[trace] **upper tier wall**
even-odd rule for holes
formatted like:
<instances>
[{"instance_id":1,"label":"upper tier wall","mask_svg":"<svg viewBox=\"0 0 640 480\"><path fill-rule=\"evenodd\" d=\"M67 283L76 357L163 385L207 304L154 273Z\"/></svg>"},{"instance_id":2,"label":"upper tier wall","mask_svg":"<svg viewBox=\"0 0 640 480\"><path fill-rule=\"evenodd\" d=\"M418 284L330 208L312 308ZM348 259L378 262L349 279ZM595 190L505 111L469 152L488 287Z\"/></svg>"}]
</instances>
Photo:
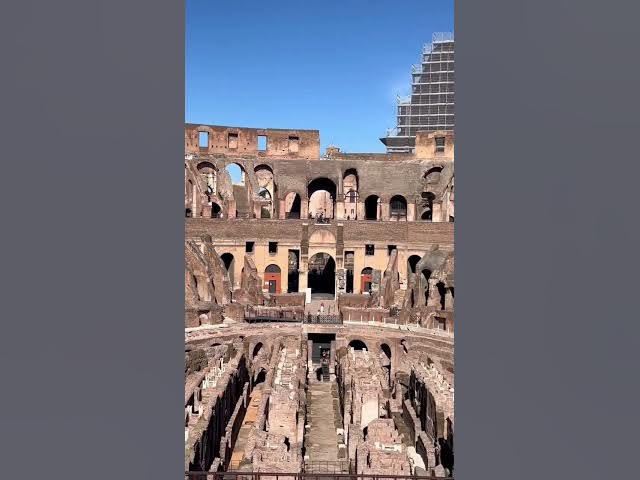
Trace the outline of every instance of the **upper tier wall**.
<instances>
[{"instance_id":1,"label":"upper tier wall","mask_svg":"<svg viewBox=\"0 0 640 480\"><path fill-rule=\"evenodd\" d=\"M314 130L261 129L190 124L185 124L185 153L190 154L221 154L230 156L251 155L256 155L267 158L281 158L315 160L320 159L320 142L319 131ZM259 136L264 136L266 141L264 151L259 148ZM206 146L200 146L200 133L204 134Z\"/></svg>"}]
</instances>

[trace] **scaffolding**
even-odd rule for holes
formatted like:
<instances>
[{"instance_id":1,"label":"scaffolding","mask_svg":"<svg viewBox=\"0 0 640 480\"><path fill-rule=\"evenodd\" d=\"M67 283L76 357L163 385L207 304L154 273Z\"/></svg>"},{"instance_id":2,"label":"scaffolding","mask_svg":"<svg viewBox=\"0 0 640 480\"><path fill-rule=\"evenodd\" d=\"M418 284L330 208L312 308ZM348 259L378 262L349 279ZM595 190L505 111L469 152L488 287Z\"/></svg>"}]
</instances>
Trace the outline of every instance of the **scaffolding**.
<instances>
[{"instance_id":1,"label":"scaffolding","mask_svg":"<svg viewBox=\"0 0 640 480\"><path fill-rule=\"evenodd\" d=\"M417 131L454 130L454 37L452 32L438 32L433 34L431 43L423 45L420 64L411 65L411 95L397 97L397 127L388 130L386 136L380 139L387 148L387 153L413 152L415 147L415 139Z\"/></svg>"}]
</instances>

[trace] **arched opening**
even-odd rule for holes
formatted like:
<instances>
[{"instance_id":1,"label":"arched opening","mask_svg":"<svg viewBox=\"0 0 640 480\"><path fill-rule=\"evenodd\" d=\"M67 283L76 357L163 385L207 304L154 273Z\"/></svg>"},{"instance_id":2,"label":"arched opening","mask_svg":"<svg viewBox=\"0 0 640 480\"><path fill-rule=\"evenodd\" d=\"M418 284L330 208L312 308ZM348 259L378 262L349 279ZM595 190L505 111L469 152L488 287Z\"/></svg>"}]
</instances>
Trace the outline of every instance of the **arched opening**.
<instances>
[{"instance_id":1,"label":"arched opening","mask_svg":"<svg viewBox=\"0 0 640 480\"><path fill-rule=\"evenodd\" d=\"M365 200L365 220L377 220L379 217L379 197L375 195L369 195Z\"/></svg>"},{"instance_id":2,"label":"arched opening","mask_svg":"<svg viewBox=\"0 0 640 480\"><path fill-rule=\"evenodd\" d=\"M344 218L348 220L353 220L357 219L357 211L358 193L354 190L350 190L345 193L344 197Z\"/></svg>"},{"instance_id":3,"label":"arched opening","mask_svg":"<svg viewBox=\"0 0 640 480\"><path fill-rule=\"evenodd\" d=\"M416 273L416 266L419 261L420 261L421 257L417 255L411 255L408 259L407 273L407 277L409 277L408 273Z\"/></svg>"},{"instance_id":4,"label":"arched opening","mask_svg":"<svg viewBox=\"0 0 640 480\"><path fill-rule=\"evenodd\" d=\"M259 187L258 194L260 202L260 218L272 218L272 212L273 208L272 197L270 192L267 188L263 187Z\"/></svg>"},{"instance_id":5,"label":"arched opening","mask_svg":"<svg viewBox=\"0 0 640 480\"><path fill-rule=\"evenodd\" d=\"M309 213L310 219L321 215L324 218L334 218L334 207L336 196L336 185L332 180L323 177L315 179L309 183L308 187L309 209Z\"/></svg>"},{"instance_id":6,"label":"arched opening","mask_svg":"<svg viewBox=\"0 0 640 480\"><path fill-rule=\"evenodd\" d=\"M186 210L185 214L186 218L191 218L192 216L192 210L190 208L186 208Z\"/></svg>"},{"instance_id":7,"label":"arched opening","mask_svg":"<svg viewBox=\"0 0 640 480\"><path fill-rule=\"evenodd\" d=\"M264 173L265 177L273 179L273 172L272 168L268 165L264 164L260 164L255 167L254 170L255 173L258 174ZM268 174L270 174L270 178L269 176Z\"/></svg>"},{"instance_id":8,"label":"arched opening","mask_svg":"<svg viewBox=\"0 0 640 480\"><path fill-rule=\"evenodd\" d=\"M301 217L301 200L300 195L295 192L289 192L285 198L285 218L298 219Z\"/></svg>"},{"instance_id":9,"label":"arched opening","mask_svg":"<svg viewBox=\"0 0 640 480\"><path fill-rule=\"evenodd\" d=\"M311 288L311 293L318 298L332 297L335 296L335 261L328 253L318 253L309 258L308 277L308 287Z\"/></svg>"},{"instance_id":10,"label":"arched opening","mask_svg":"<svg viewBox=\"0 0 640 480\"><path fill-rule=\"evenodd\" d=\"M370 267L365 267L361 272L361 283L360 281L361 286L360 293L371 293L373 288L373 269Z\"/></svg>"},{"instance_id":11,"label":"arched opening","mask_svg":"<svg viewBox=\"0 0 640 480\"><path fill-rule=\"evenodd\" d=\"M383 353L384 353L388 360L391 360L391 350L388 344L384 343L382 344L381 345L381 349Z\"/></svg>"},{"instance_id":12,"label":"arched opening","mask_svg":"<svg viewBox=\"0 0 640 480\"><path fill-rule=\"evenodd\" d=\"M231 283L231 284L233 288L234 282L234 274L233 276L235 263L234 256L230 253L225 253L221 255L221 258L223 262L228 273L229 279Z\"/></svg>"},{"instance_id":13,"label":"arched opening","mask_svg":"<svg viewBox=\"0 0 640 480\"><path fill-rule=\"evenodd\" d=\"M211 212L211 218L219 218L221 213L221 208L216 202L212 203Z\"/></svg>"},{"instance_id":14,"label":"arched opening","mask_svg":"<svg viewBox=\"0 0 640 480\"><path fill-rule=\"evenodd\" d=\"M424 177L423 175L424 180L428 183L437 183L440 179L440 175L444 167L440 166L436 166L431 168L425 172Z\"/></svg>"},{"instance_id":15,"label":"arched opening","mask_svg":"<svg viewBox=\"0 0 640 480\"><path fill-rule=\"evenodd\" d=\"M262 368L255 378L254 383L254 387L262 383L266 380L266 370L263 368Z\"/></svg>"},{"instance_id":16,"label":"arched opening","mask_svg":"<svg viewBox=\"0 0 640 480\"><path fill-rule=\"evenodd\" d=\"M273 201L275 190L273 171L271 167L262 163L254 168L255 177L257 182L257 193L260 206L260 210L259 214L260 218L273 218L275 213Z\"/></svg>"},{"instance_id":17,"label":"arched opening","mask_svg":"<svg viewBox=\"0 0 640 480\"><path fill-rule=\"evenodd\" d=\"M363 341L358 339L354 339L349 343L349 347L354 349L355 350L368 350L367 346Z\"/></svg>"},{"instance_id":18,"label":"arched opening","mask_svg":"<svg viewBox=\"0 0 640 480\"><path fill-rule=\"evenodd\" d=\"M429 280L432 272L428 269L424 269L423 268L422 273L424 279L423 281L425 286L424 289L425 301L425 305L429 304L428 303L429 293Z\"/></svg>"},{"instance_id":19,"label":"arched opening","mask_svg":"<svg viewBox=\"0 0 640 480\"><path fill-rule=\"evenodd\" d=\"M387 360L383 359L382 366L386 371L387 379L389 386L391 383L391 350L388 344L384 343L380 345L380 347L382 352Z\"/></svg>"},{"instance_id":20,"label":"arched opening","mask_svg":"<svg viewBox=\"0 0 640 480\"><path fill-rule=\"evenodd\" d=\"M404 355L408 353L408 344L406 340L404 339L402 339L400 343L402 347Z\"/></svg>"},{"instance_id":21,"label":"arched opening","mask_svg":"<svg viewBox=\"0 0 640 480\"><path fill-rule=\"evenodd\" d=\"M217 194L217 170L213 164L209 162L201 162L196 166L202 180L202 184L204 189L204 193L206 194L208 202L211 202L211 197Z\"/></svg>"},{"instance_id":22,"label":"arched opening","mask_svg":"<svg viewBox=\"0 0 640 480\"><path fill-rule=\"evenodd\" d=\"M240 165L235 163L231 163L226 166L225 169L229 175L233 185L245 185L245 171Z\"/></svg>"},{"instance_id":23,"label":"arched opening","mask_svg":"<svg viewBox=\"0 0 640 480\"><path fill-rule=\"evenodd\" d=\"M254 346L252 354L252 358L255 358L260 351L263 347L263 343L261 342L259 342Z\"/></svg>"},{"instance_id":24,"label":"arched opening","mask_svg":"<svg viewBox=\"0 0 640 480\"><path fill-rule=\"evenodd\" d=\"M343 178L344 205L344 218L351 220L357 219L357 204L359 195L358 192L358 183L359 183L357 170L352 168L345 171Z\"/></svg>"},{"instance_id":25,"label":"arched opening","mask_svg":"<svg viewBox=\"0 0 640 480\"><path fill-rule=\"evenodd\" d=\"M406 219L407 213L407 201L402 195L396 195L391 198L390 203L390 218L399 220L402 219Z\"/></svg>"},{"instance_id":26,"label":"arched opening","mask_svg":"<svg viewBox=\"0 0 640 480\"><path fill-rule=\"evenodd\" d=\"M435 199L435 195L431 192L422 192L421 197L421 206L424 210L420 218L425 221L433 221L433 202Z\"/></svg>"},{"instance_id":27,"label":"arched opening","mask_svg":"<svg viewBox=\"0 0 640 480\"><path fill-rule=\"evenodd\" d=\"M444 283L440 282L439 281L436 285L440 298L440 304L441 310L445 310L445 303L446 289Z\"/></svg>"},{"instance_id":28,"label":"arched opening","mask_svg":"<svg viewBox=\"0 0 640 480\"><path fill-rule=\"evenodd\" d=\"M344 267L346 271L346 293L354 293L354 258L355 256L353 251L349 251L345 253L344 262Z\"/></svg>"},{"instance_id":29,"label":"arched opening","mask_svg":"<svg viewBox=\"0 0 640 480\"><path fill-rule=\"evenodd\" d=\"M298 292L299 286L299 250L289 250L288 255L288 284L287 293L293 293Z\"/></svg>"},{"instance_id":30,"label":"arched opening","mask_svg":"<svg viewBox=\"0 0 640 480\"><path fill-rule=\"evenodd\" d=\"M269 264L265 269L264 278L264 282L267 287L270 294L277 294L281 293L281 271L280 267L274 264Z\"/></svg>"}]
</instances>

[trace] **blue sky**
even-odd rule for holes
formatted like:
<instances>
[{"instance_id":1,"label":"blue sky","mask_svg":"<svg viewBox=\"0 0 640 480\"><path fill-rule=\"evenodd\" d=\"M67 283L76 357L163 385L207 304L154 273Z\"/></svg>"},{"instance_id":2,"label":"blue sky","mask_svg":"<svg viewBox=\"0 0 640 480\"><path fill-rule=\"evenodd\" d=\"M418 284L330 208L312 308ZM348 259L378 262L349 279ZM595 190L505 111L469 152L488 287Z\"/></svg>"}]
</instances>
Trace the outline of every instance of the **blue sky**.
<instances>
[{"instance_id":1,"label":"blue sky","mask_svg":"<svg viewBox=\"0 0 640 480\"><path fill-rule=\"evenodd\" d=\"M409 94L411 64L418 63L423 43L429 42L434 31L453 31L453 0L406 0L401 2L377 0L283 0L261 1L240 0L224 2L209 0L186 0L186 93L185 118L187 122L264 128L320 129L322 153L328 144L334 144L347 152L384 152L384 146L378 139L390 128L395 126L395 96Z\"/></svg>"}]
</instances>

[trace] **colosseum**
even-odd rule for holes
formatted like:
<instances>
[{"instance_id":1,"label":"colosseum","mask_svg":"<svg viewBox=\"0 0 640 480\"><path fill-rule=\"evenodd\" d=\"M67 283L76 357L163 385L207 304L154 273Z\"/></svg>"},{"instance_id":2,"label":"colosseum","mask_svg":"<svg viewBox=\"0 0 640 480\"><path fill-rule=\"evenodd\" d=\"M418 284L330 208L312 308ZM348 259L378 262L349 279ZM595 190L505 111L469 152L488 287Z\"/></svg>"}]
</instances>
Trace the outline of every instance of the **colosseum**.
<instances>
[{"instance_id":1,"label":"colosseum","mask_svg":"<svg viewBox=\"0 0 640 480\"><path fill-rule=\"evenodd\" d=\"M186 472L271 472L296 474L454 476L454 314L454 134L450 131L418 132L413 153L346 153L331 145L321 154L318 130L259 129L187 124L185 130L185 464Z\"/></svg>"}]
</instances>

